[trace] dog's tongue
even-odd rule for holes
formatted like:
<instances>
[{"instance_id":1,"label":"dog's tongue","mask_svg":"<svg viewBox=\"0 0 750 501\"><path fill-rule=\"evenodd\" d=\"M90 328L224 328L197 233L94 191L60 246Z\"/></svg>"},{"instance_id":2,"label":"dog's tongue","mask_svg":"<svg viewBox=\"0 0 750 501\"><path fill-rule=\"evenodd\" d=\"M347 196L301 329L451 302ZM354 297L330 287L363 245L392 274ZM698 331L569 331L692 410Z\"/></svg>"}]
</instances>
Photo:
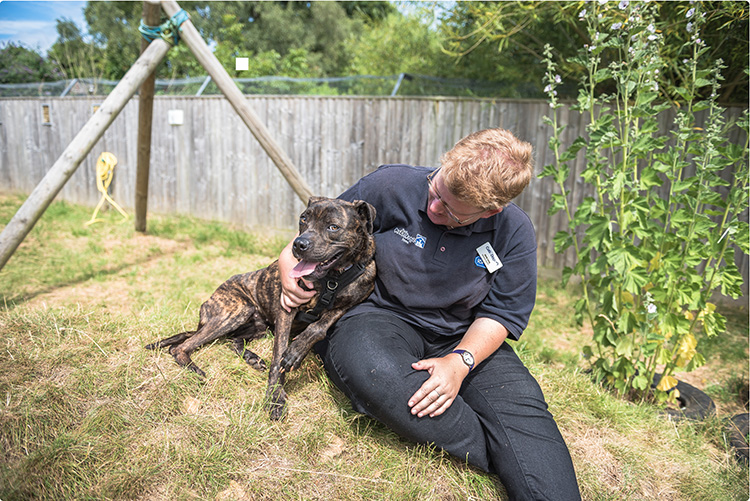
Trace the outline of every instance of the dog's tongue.
<instances>
[{"instance_id":1,"label":"dog's tongue","mask_svg":"<svg viewBox=\"0 0 750 501\"><path fill-rule=\"evenodd\" d=\"M316 267L319 263L315 262L309 262L303 260L298 263L290 273L291 278L298 278L306 276L310 274L314 271Z\"/></svg>"}]
</instances>

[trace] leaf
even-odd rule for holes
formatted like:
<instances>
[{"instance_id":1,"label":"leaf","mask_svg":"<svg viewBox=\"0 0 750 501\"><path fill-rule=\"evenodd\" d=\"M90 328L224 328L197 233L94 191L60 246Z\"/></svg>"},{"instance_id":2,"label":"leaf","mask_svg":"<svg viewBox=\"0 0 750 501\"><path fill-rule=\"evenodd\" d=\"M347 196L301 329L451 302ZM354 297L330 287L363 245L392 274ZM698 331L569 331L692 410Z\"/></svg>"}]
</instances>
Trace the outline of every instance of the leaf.
<instances>
[{"instance_id":1,"label":"leaf","mask_svg":"<svg viewBox=\"0 0 750 501\"><path fill-rule=\"evenodd\" d=\"M551 194L551 203L550 207L546 213L551 216L556 214L565 208L565 202L567 194Z\"/></svg>"},{"instance_id":2,"label":"leaf","mask_svg":"<svg viewBox=\"0 0 750 501\"><path fill-rule=\"evenodd\" d=\"M627 179L624 172L620 171L615 176L613 180L612 191L612 195L615 199L619 199L620 194L623 190Z\"/></svg>"},{"instance_id":3,"label":"leaf","mask_svg":"<svg viewBox=\"0 0 750 501\"><path fill-rule=\"evenodd\" d=\"M634 331L637 324L637 321L634 314L629 311L624 311L620 317L617 322L617 327L619 331L626 334L630 334Z\"/></svg>"},{"instance_id":4,"label":"leaf","mask_svg":"<svg viewBox=\"0 0 750 501\"><path fill-rule=\"evenodd\" d=\"M586 142L585 139L579 136L560 156L560 162L567 162L575 159L578 153L582 148L586 146Z\"/></svg>"},{"instance_id":5,"label":"leaf","mask_svg":"<svg viewBox=\"0 0 750 501\"><path fill-rule=\"evenodd\" d=\"M542 171L538 176L539 178L552 177L556 175L558 169L557 168L554 164L548 164L543 167Z\"/></svg>"},{"instance_id":6,"label":"leaf","mask_svg":"<svg viewBox=\"0 0 750 501\"><path fill-rule=\"evenodd\" d=\"M648 190L653 187L662 185L663 181L659 174L658 170L654 168L646 168L641 172L640 183L640 189L644 190Z\"/></svg>"},{"instance_id":7,"label":"leaf","mask_svg":"<svg viewBox=\"0 0 750 501\"><path fill-rule=\"evenodd\" d=\"M633 353L634 349L634 345L633 341L631 337L626 335L620 338L615 348L615 352L620 356L624 356L629 359L632 358Z\"/></svg>"},{"instance_id":8,"label":"leaf","mask_svg":"<svg viewBox=\"0 0 750 501\"><path fill-rule=\"evenodd\" d=\"M573 244L573 239L571 235L567 232L563 231L558 231L553 239L554 245L554 249L556 253L562 253Z\"/></svg>"},{"instance_id":9,"label":"leaf","mask_svg":"<svg viewBox=\"0 0 750 501\"><path fill-rule=\"evenodd\" d=\"M593 78L593 82L595 83L599 83L612 77L612 71L607 68L603 68L605 69L600 69L594 74Z\"/></svg>"},{"instance_id":10,"label":"leaf","mask_svg":"<svg viewBox=\"0 0 750 501\"><path fill-rule=\"evenodd\" d=\"M649 382L647 377L643 374L639 374L633 378L632 387L638 390L645 391L649 386Z\"/></svg>"},{"instance_id":11,"label":"leaf","mask_svg":"<svg viewBox=\"0 0 750 501\"><path fill-rule=\"evenodd\" d=\"M611 264L620 275L624 275L640 264L640 260L637 254L637 250L633 247L630 249L620 247L613 249L607 255L609 263Z\"/></svg>"},{"instance_id":12,"label":"leaf","mask_svg":"<svg viewBox=\"0 0 750 501\"><path fill-rule=\"evenodd\" d=\"M606 244L612 244L612 222L604 216L595 215L591 217L592 221L589 227L586 231L586 235L588 239L597 250L604 250Z\"/></svg>"},{"instance_id":13,"label":"leaf","mask_svg":"<svg viewBox=\"0 0 750 501\"><path fill-rule=\"evenodd\" d=\"M656 92L640 92L636 100L636 106L643 106L647 105L653 101L660 95Z\"/></svg>"},{"instance_id":14,"label":"leaf","mask_svg":"<svg viewBox=\"0 0 750 501\"><path fill-rule=\"evenodd\" d=\"M683 337L678 346L676 352L677 358L675 361L675 366L678 367L683 368L692 360L696 353L697 341L692 333L689 333Z\"/></svg>"},{"instance_id":15,"label":"leaf","mask_svg":"<svg viewBox=\"0 0 750 501\"><path fill-rule=\"evenodd\" d=\"M671 376L663 376L657 386L658 390L666 392L676 387L679 382L677 379Z\"/></svg>"},{"instance_id":16,"label":"leaf","mask_svg":"<svg viewBox=\"0 0 750 501\"><path fill-rule=\"evenodd\" d=\"M648 278L643 270L630 270L625 276L623 283L623 289L630 292L634 294L638 294L643 287L648 283Z\"/></svg>"}]
</instances>

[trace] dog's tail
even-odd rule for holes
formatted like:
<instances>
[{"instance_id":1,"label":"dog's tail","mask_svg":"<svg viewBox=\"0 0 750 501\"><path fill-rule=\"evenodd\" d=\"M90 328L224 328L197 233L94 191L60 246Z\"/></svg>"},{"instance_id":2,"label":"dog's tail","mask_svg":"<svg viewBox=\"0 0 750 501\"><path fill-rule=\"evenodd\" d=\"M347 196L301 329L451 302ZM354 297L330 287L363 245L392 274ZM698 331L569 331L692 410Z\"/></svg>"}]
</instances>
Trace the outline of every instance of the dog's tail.
<instances>
[{"instance_id":1,"label":"dog's tail","mask_svg":"<svg viewBox=\"0 0 750 501\"><path fill-rule=\"evenodd\" d=\"M150 344L146 345L144 349L153 350L179 344L181 343L193 335L196 331L190 331L186 332L183 332Z\"/></svg>"}]
</instances>

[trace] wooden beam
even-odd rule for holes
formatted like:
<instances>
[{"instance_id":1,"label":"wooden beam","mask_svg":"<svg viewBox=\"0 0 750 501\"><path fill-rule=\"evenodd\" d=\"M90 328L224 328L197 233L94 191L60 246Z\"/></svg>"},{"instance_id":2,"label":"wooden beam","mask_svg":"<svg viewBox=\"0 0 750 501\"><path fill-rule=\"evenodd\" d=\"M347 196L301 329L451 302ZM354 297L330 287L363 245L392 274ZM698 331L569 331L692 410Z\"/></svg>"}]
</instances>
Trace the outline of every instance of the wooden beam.
<instances>
[{"instance_id":1,"label":"wooden beam","mask_svg":"<svg viewBox=\"0 0 750 501\"><path fill-rule=\"evenodd\" d=\"M139 89L139 115L136 182L135 191L135 231L145 232L147 228L147 216L152 127L153 105L155 86L156 72L154 71L145 80ZM148 0L143 2L143 11L142 16L144 23L148 26L156 26L160 24L161 10L158 1ZM141 54L147 49L150 44L146 39L141 40Z\"/></svg>"},{"instance_id":2,"label":"wooden beam","mask_svg":"<svg viewBox=\"0 0 750 501\"><path fill-rule=\"evenodd\" d=\"M5 265L25 237L30 231L49 205L120 112L139 87L165 57L171 46L165 41L158 39L151 43L146 51L142 54L123 78L107 97L98 110L87 122L53 165L0 234L0 270Z\"/></svg>"},{"instance_id":3,"label":"wooden beam","mask_svg":"<svg viewBox=\"0 0 750 501\"><path fill-rule=\"evenodd\" d=\"M188 20L182 24L180 37L190 49L198 61L206 70L274 163L301 200L306 203L313 193L290 159L274 139L263 123L250 107L245 97L224 68L210 50L193 24ZM167 15L172 17L181 9L175 0L163 0L161 5Z\"/></svg>"}]
</instances>

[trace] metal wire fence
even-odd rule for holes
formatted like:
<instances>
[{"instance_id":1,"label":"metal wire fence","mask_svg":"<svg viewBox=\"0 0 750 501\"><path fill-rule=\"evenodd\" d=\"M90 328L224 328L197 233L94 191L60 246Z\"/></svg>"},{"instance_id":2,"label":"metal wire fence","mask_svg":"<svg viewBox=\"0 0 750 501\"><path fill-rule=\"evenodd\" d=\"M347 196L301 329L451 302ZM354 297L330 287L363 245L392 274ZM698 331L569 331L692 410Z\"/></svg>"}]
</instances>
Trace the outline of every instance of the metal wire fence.
<instances>
[{"instance_id":1,"label":"metal wire fence","mask_svg":"<svg viewBox=\"0 0 750 501\"><path fill-rule=\"evenodd\" d=\"M446 78L403 73L389 76L371 76L367 75L321 78L295 78L279 76L233 79L245 95L310 95L419 96L444 96L506 98L544 98L539 87L534 85L510 86L504 83L457 78ZM17 84L0 84L0 97L51 97L108 95L119 81L83 78L70 80ZM221 94L219 89L209 76L178 79L156 80L156 95L184 95L196 96Z\"/></svg>"}]
</instances>

